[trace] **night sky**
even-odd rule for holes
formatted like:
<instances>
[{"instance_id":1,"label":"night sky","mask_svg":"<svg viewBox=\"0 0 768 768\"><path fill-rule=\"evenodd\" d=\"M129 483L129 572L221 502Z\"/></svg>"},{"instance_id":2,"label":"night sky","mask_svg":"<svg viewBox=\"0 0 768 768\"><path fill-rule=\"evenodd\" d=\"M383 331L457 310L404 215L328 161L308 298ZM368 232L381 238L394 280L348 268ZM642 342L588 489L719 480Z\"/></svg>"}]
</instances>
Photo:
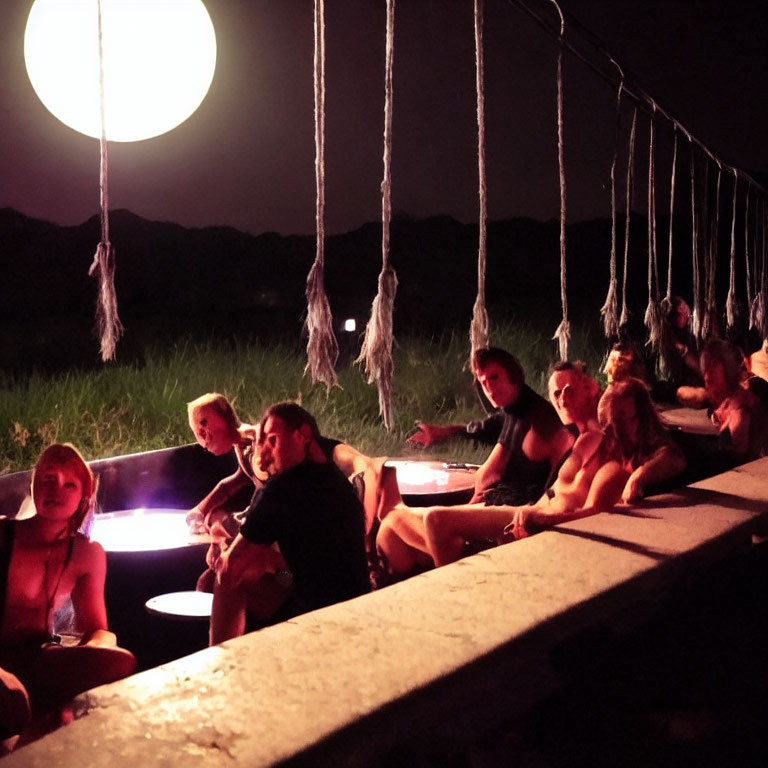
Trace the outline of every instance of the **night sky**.
<instances>
[{"instance_id":1,"label":"night sky","mask_svg":"<svg viewBox=\"0 0 768 768\"><path fill-rule=\"evenodd\" d=\"M133 144L110 143L110 195L112 208L126 208L148 219L171 221L187 226L230 225L252 233L308 234L314 231L315 203L312 62L313 11L311 0L204 0L217 31L218 61L212 88L197 113L167 135ZM589 29L651 96L726 163L751 172L767 171L768 2L761 0L562 0L561 7ZM397 0L394 67L393 211L395 215L422 216L447 213L463 221L477 220L477 175L472 0ZM548 219L558 216L556 121L556 46L552 38L510 0L485 0L487 150L489 218L521 216ZM327 0L326 231L343 232L381 216L385 0ZM0 205L61 224L78 224L99 212L99 152L97 140L78 135L49 114L32 90L23 65L23 34L31 0L3 0L0 4L2 141L0 145ZM569 221L610 214L609 177L615 129L613 88L573 56L565 56L565 118ZM551 23L556 17L550 0L526 0L529 6Z\"/></svg>"}]
</instances>

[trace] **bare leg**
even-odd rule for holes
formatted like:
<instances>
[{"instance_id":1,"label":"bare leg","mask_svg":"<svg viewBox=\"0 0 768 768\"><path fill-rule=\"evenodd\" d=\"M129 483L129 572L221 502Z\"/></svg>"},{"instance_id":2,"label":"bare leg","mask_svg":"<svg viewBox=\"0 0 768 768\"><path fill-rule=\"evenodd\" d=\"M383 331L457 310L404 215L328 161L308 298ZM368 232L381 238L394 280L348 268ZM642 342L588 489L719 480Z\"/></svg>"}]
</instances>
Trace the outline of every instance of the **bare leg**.
<instances>
[{"instance_id":1,"label":"bare leg","mask_svg":"<svg viewBox=\"0 0 768 768\"><path fill-rule=\"evenodd\" d=\"M10 751L15 745L16 741L15 736L23 731L31 719L31 709L28 693L18 678L10 672L0 668L0 740L0 756Z\"/></svg>"},{"instance_id":2,"label":"bare leg","mask_svg":"<svg viewBox=\"0 0 768 768\"><path fill-rule=\"evenodd\" d=\"M209 641L211 646L244 634L247 614L260 620L270 619L292 594L292 587L284 582L274 573L265 573L259 569L249 577L247 570L243 579L236 586L225 578L223 583L214 582L212 608L210 624Z\"/></svg>"},{"instance_id":3,"label":"bare leg","mask_svg":"<svg viewBox=\"0 0 768 768\"><path fill-rule=\"evenodd\" d=\"M55 645L48 646L41 653L36 671L36 688L45 692L47 700L57 706L70 700L77 694L95 687L125 678L135 670L136 659L128 650L121 648L86 644L78 646L66 647Z\"/></svg>"},{"instance_id":4,"label":"bare leg","mask_svg":"<svg viewBox=\"0 0 768 768\"><path fill-rule=\"evenodd\" d=\"M246 610L246 596L244 591L228 583L220 583L216 581L214 586L209 636L209 644L213 646L235 637L241 636L245 632Z\"/></svg>"},{"instance_id":5,"label":"bare leg","mask_svg":"<svg viewBox=\"0 0 768 768\"><path fill-rule=\"evenodd\" d=\"M381 523L376 542L377 547L386 559L393 573L407 573L418 566L431 566L431 560L427 551L424 535L424 510L402 506L391 509Z\"/></svg>"},{"instance_id":6,"label":"bare leg","mask_svg":"<svg viewBox=\"0 0 768 768\"><path fill-rule=\"evenodd\" d=\"M465 541L474 539L497 538L501 536L507 524L512 521L515 508L510 506L487 506L480 504L469 504L452 507L433 507L428 509L424 521L424 534L427 548L437 566L448 564L460 558Z\"/></svg>"}]
</instances>

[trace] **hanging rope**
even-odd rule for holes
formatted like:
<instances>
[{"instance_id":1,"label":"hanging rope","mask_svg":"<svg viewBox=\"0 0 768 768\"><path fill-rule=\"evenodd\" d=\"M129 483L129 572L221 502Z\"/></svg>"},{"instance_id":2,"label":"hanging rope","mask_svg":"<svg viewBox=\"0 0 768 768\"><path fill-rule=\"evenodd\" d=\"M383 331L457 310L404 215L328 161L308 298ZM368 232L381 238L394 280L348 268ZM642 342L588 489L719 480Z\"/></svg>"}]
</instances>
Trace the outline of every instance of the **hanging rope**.
<instances>
[{"instance_id":1,"label":"hanging rope","mask_svg":"<svg viewBox=\"0 0 768 768\"><path fill-rule=\"evenodd\" d=\"M479 224L478 267L478 287L470 329L470 361L474 358L475 350L489 347L489 318L485 301L487 249L486 243L487 229L487 194L485 156L484 68L483 33L483 0L474 0L474 21L476 64L477 119L478 131Z\"/></svg>"},{"instance_id":2,"label":"hanging rope","mask_svg":"<svg viewBox=\"0 0 768 768\"><path fill-rule=\"evenodd\" d=\"M619 333L618 300L617 257L617 224L616 171L621 121L621 100L624 75L617 63L613 62L619 70L621 78L618 88L616 102L616 120L614 150L610 173L611 189L611 243L609 287L605 302L600 311L603 318L604 336L609 339L617 337Z\"/></svg>"},{"instance_id":3,"label":"hanging rope","mask_svg":"<svg viewBox=\"0 0 768 768\"><path fill-rule=\"evenodd\" d=\"M659 346L660 350L670 350L672 343L670 323L663 322L663 318L668 317L672 309L672 269L675 195L677 155L678 151L678 134L676 129L674 135L673 154L670 178L669 217L668 257L666 295L660 304L660 335ZM661 379L668 380L673 377L673 372L669 366L669 354L658 354L657 359L657 370Z\"/></svg>"},{"instance_id":4,"label":"hanging rope","mask_svg":"<svg viewBox=\"0 0 768 768\"><path fill-rule=\"evenodd\" d=\"M622 306L619 325L622 329L626 327L629 319L629 313L627 303L627 291L628 259L629 249L633 183L636 126L638 110L635 106L629 139L628 158L626 176L625 211L624 250L623 278L622 287Z\"/></svg>"},{"instance_id":5,"label":"hanging rope","mask_svg":"<svg viewBox=\"0 0 768 768\"><path fill-rule=\"evenodd\" d=\"M707 257L706 264L706 298L702 332L704 339L708 340L718 335L716 301L716 261L718 248L720 192L722 171L721 166L718 162L715 202L715 208L710 225L710 236L706 253Z\"/></svg>"},{"instance_id":6,"label":"hanging rope","mask_svg":"<svg viewBox=\"0 0 768 768\"><path fill-rule=\"evenodd\" d=\"M560 28L557 67L557 116L558 138L558 159L560 194L560 278L561 302L563 315L562 320L552 338L558 342L560 359L564 361L568 359L568 351L570 336L570 325L568 319L568 312L566 282L566 185L564 159L563 91L563 42L565 27L564 16L556 0L550 0L557 10L560 17Z\"/></svg>"},{"instance_id":7,"label":"hanging rope","mask_svg":"<svg viewBox=\"0 0 768 768\"><path fill-rule=\"evenodd\" d=\"M755 226L756 236L755 259L755 277L756 281L755 292L750 312L750 325L759 331L764 340L767 334L766 325L766 294L767 290L766 281L766 219L765 200L760 200L760 210L755 211L756 221Z\"/></svg>"},{"instance_id":8,"label":"hanging rope","mask_svg":"<svg viewBox=\"0 0 768 768\"><path fill-rule=\"evenodd\" d=\"M756 324L764 340L768 335L768 239L766 229L766 202L763 198L762 203L761 230L762 238L761 267L761 277L759 286L758 301L758 308L756 316Z\"/></svg>"},{"instance_id":9,"label":"hanging rope","mask_svg":"<svg viewBox=\"0 0 768 768\"><path fill-rule=\"evenodd\" d=\"M690 171L691 185L692 256L693 294L692 323L692 330L697 342L701 342L702 315L701 310L701 281L699 259L698 230L699 226L698 219L698 209L696 203L695 160L695 146L691 141Z\"/></svg>"},{"instance_id":10,"label":"hanging rope","mask_svg":"<svg viewBox=\"0 0 768 768\"><path fill-rule=\"evenodd\" d=\"M678 135L675 130L674 136L673 155L671 171L669 214L668 264L667 277L667 284L665 297L669 306L671 305L672 293L672 270L673 248L673 230L676 180L676 171L678 148Z\"/></svg>"},{"instance_id":11,"label":"hanging rope","mask_svg":"<svg viewBox=\"0 0 768 768\"><path fill-rule=\"evenodd\" d=\"M100 138L100 208L101 238L89 270L89 276L95 277L98 282L96 306L96 328L99 336L101 356L104 362L114 359L117 343L123 334L124 329L118 315L117 299L115 287L115 275L116 265L114 248L109 239L108 151L107 147L105 109L101 1L97 1L98 26L99 86L99 100L101 129Z\"/></svg>"},{"instance_id":12,"label":"hanging rope","mask_svg":"<svg viewBox=\"0 0 768 768\"><path fill-rule=\"evenodd\" d=\"M397 276L390 264L389 255L391 208L391 160L392 138L393 66L394 23L395 0L387 0L385 83L384 172L382 184L382 266L378 281L378 293L374 300L370 319L366 327L365 335L357 362L363 363L369 384L377 381L379 397L379 408L385 428L389 431L392 426L392 405L394 365L392 356L394 303L397 286Z\"/></svg>"},{"instance_id":13,"label":"hanging rope","mask_svg":"<svg viewBox=\"0 0 768 768\"><path fill-rule=\"evenodd\" d=\"M738 182L738 173L734 171L734 180L732 204L730 252L730 264L729 287L726 303L726 316L727 328L730 330L734 328L739 312L735 292L735 269L736 247L735 241L736 221L736 213Z\"/></svg>"},{"instance_id":14,"label":"hanging rope","mask_svg":"<svg viewBox=\"0 0 768 768\"><path fill-rule=\"evenodd\" d=\"M749 222L750 204L750 188L748 184L745 195L744 230L744 244L745 266L746 298L746 306L749 317L749 327L752 328L751 308L753 299L752 282L750 262L749 240L750 236Z\"/></svg>"},{"instance_id":15,"label":"hanging rope","mask_svg":"<svg viewBox=\"0 0 768 768\"><path fill-rule=\"evenodd\" d=\"M325 53L324 0L314 0L314 70L316 173L316 256L306 281L307 315L305 324L308 335L306 372L310 374L313 383L323 383L328 391L338 384L335 367L338 356L338 343L335 336L329 302L325 291L324 268L324 225L325 191L324 177L325 163Z\"/></svg>"},{"instance_id":16,"label":"hanging rope","mask_svg":"<svg viewBox=\"0 0 768 768\"><path fill-rule=\"evenodd\" d=\"M647 343L654 352L658 351L661 338L661 322L658 301L659 291L656 240L655 172L655 124L652 116L650 123L649 138L648 190L648 303L644 318L644 322L648 330L649 335Z\"/></svg>"}]
</instances>

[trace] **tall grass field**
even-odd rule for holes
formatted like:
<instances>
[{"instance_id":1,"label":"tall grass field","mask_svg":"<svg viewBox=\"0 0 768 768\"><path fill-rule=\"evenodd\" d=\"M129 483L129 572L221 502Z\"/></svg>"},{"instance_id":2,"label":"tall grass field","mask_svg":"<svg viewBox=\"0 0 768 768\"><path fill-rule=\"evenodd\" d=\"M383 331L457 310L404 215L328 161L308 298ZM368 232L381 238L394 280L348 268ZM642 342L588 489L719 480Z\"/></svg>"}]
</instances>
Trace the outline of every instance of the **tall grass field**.
<instances>
[{"instance_id":1,"label":"tall grass field","mask_svg":"<svg viewBox=\"0 0 768 768\"><path fill-rule=\"evenodd\" d=\"M267 345L258 342L180 341L147 349L141 362L107 364L94 371L73 370L55 374L0 374L0 474L32 468L42 448L53 442L73 442L89 460L187 444L194 439L187 423L186 403L205 392L218 391L232 400L242 421L257 422L266 405L281 400L297 400L315 416L323 434L343 440L370 455L408 456L412 455L477 463L481 463L488 451L460 438L424 451L405 444L417 420L439 423L463 422L483 415L467 365L469 350L466 334L448 333L438 338L402 338L395 341L394 426L389 433L383 428L378 410L378 389L366 382L361 368L349 359L338 364L339 386L328 392L304 375L306 356L300 343ZM511 322L491 330L491 343L515 354L524 367L529 385L545 394L548 367L558 356L555 341L527 325ZM591 372L598 372L605 343L577 330L571 340L571 357L586 361Z\"/></svg>"}]
</instances>

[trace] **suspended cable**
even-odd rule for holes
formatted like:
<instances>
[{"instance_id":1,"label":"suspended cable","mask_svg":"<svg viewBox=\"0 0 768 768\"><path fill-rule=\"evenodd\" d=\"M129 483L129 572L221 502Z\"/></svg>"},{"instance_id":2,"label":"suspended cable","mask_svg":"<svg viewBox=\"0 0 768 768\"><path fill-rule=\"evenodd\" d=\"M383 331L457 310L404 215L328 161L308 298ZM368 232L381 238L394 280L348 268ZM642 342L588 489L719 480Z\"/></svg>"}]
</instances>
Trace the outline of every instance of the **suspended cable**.
<instances>
[{"instance_id":1,"label":"suspended cable","mask_svg":"<svg viewBox=\"0 0 768 768\"><path fill-rule=\"evenodd\" d=\"M627 68L622 65L620 78L624 80L623 92L639 106L646 108L665 119L674 128L681 132L706 155L714 162L719 163L730 170L736 170L722 161L701 141L694 136L667 110L662 107L647 94ZM579 37L590 45L601 57L615 64L616 59L599 39L570 14L561 12L560 17L562 21L567 20L569 31L577 33ZM597 66L592 58L586 55L567 40L562 40L562 46L615 89L617 82L615 70L607 71ZM538 14L523 0L506 0L509 4L521 10L540 26L548 35L557 40L561 38L558 28ZM742 170L740 172L745 181L764 195L768 194L763 186Z\"/></svg>"}]
</instances>

